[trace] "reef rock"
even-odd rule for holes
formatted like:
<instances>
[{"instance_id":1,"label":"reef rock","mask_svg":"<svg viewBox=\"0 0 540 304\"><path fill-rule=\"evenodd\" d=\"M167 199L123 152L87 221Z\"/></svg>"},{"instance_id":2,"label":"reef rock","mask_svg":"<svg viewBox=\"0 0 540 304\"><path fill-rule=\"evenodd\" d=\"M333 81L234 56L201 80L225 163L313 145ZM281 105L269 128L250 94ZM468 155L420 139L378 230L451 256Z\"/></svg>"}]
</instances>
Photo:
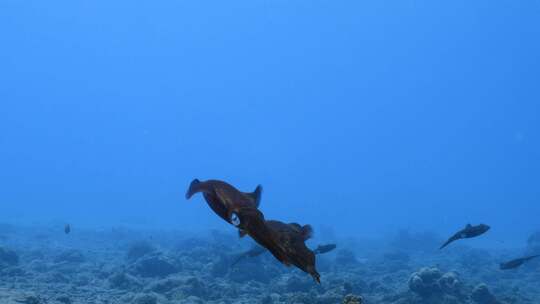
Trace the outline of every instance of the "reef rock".
<instances>
[{"instance_id":1,"label":"reef rock","mask_svg":"<svg viewBox=\"0 0 540 304\"><path fill-rule=\"evenodd\" d=\"M419 269L419 271L412 274L409 280L409 289L415 293L423 297L426 297L436 293L441 293L441 287L439 281L443 276L440 270L436 268L426 268Z\"/></svg>"},{"instance_id":2,"label":"reef rock","mask_svg":"<svg viewBox=\"0 0 540 304\"><path fill-rule=\"evenodd\" d=\"M491 293L488 288L486 284L478 284L473 290L471 295L471 299L477 304L501 304Z\"/></svg>"},{"instance_id":3,"label":"reef rock","mask_svg":"<svg viewBox=\"0 0 540 304\"><path fill-rule=\"evenodd\" d=\"M362 297L356 296L352 294L349 294L345 296L342 303L345 304L362 304L363 302L363 301Z\"/></svg>"},{"instance_id":4,"label":"reef rock","mask_svg":"<svg viewBox=\"0 0 540 304\"><path fill-rule=\"evenodd\" d=\"M447 294L454 295L460 295L463 285L459 279L457 273L453 272L448 272L443 275L438 281L441 291Z\"/></svg>"},{"instance_id":5,"label":"reef rock","mask_svg":"<svg viewBox=\"0 0 540 304\"><path fill-rule=\"evenodd\" d=\"M421 297L426 303L433 303L456 304L465 302L467 297L464 296L463 285L455 272L448 272L443 274L439 269L426 267L412 274L409 280L409 289L414 293Z\"/></svg>"}]
</instances>

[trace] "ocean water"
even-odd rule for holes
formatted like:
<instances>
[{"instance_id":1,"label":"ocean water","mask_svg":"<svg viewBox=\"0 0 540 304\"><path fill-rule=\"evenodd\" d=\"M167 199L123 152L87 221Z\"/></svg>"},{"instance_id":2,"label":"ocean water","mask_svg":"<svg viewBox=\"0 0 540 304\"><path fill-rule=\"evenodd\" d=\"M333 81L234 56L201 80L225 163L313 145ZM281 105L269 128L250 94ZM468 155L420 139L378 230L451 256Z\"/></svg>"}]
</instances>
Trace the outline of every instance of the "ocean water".
<instances>
[{"instance_id":1,"label":"ocean water","mask_svg":"<svg viewBox=\"0 0 540 304\"><path fill-rule=\"evenodd\" d=\"M539 1L454 1L446 4L427 1L163 1L159 2L97 1L56 2L4 0L0 7L0 303L133 303L137 304L210 303L457 303L540 303L540 257L511 270L500 269L500 263L540 253L540 6ZM315 256L321 284L294 266L287 267L268 253L233 261L255 245L252 233L240 239L236 228L211 210L200 193L187 200L185 194L193 179L225 181L244 193L263 187L259 209L265 219L311 226L314 234L305 243L313 251L318 245L335 244L337 249ZM457 240L440 251L441 244L467 225L487 224L491 229L478 236Z\"/></svg>"}]
</instances>

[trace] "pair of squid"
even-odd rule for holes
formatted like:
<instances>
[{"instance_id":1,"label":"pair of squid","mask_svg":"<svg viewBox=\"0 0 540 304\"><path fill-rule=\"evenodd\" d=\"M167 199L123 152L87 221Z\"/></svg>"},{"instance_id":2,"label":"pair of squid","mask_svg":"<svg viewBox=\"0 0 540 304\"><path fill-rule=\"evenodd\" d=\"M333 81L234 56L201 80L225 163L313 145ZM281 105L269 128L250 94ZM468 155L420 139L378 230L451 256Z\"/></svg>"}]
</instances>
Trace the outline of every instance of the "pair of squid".
<instances>
[{"instance_id":1,"label":"pair of squid","mask_svg":"<svg viewBox=\"0 0 540 304\"><path fill-rule=\"evenodd\" d=\"M315 281L320 283L320 275L315 268L315 253L304 244L314 234L311 225L301 225L297 223L285 223L275 220L266 220L263 214L259 209L261 199L262 189L260 185L252 192L242 192L224 181L216 180L201 181L193 179L186 194L186 199L190 199L195 193L202 193L205 200L212 210L225 221L237 228L240 238L248 235L260 245L265 248L278 260L286 266L293 265L312 276Z\"/></svg>"}]
</instances>

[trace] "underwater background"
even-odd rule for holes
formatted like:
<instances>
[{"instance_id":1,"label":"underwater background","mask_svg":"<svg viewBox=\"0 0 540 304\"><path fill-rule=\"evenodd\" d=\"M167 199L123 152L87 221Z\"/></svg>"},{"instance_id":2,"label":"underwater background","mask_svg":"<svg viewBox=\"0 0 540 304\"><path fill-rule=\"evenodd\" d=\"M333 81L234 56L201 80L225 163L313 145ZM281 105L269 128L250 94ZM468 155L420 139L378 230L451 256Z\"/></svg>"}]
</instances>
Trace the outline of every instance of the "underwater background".
<instances>
[{"instance_id":1,"label":"underwater background","mask_svg":"<svg viewBox=\"0 0 540 304\"><path fill-rule=\"evenodd\" d=\"M533 261L511 271L500 271L498 263L540 252L540 1L512 1L286 1L23 1L5 0L0 3L0 303L340 303L347 300L368 303L540 303L540 262ZM229 269L228 258L252 246L249 238L238 239L236 230L212 212L200 195L186 201L184 195L193 178L225 180L242 191L252 192L259 183L264 189L260 207L266 218L312 225L315 231L308 248L327 242L337 243L337 250L317 257L322 284L317 286L305 273L281 265L268 254ZM478 238L462 240L440 251L443 241L468 224L488 224L492 229ZM436 278L430 292L420 292L410 283L424 272ZM437 280L459 275L460 290L447 291ZM149 266L150 275L140 269L141 260L155 258L158 251L161 261ZM483 283L494 298L474 296ZM168 262L172 269L155 275L152 271ZM149 251L133 258L128 253L142 247Z\"/></svg>"}]
</instances>

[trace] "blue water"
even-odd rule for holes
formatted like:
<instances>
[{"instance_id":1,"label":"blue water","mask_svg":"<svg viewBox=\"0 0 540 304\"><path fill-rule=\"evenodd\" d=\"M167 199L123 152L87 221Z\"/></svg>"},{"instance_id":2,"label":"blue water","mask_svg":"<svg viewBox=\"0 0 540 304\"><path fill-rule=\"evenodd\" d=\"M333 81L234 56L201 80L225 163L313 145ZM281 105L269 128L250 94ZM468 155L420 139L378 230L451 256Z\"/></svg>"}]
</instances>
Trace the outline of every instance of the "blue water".
<instances>
[{"instance_id":1,"label":"blue water","mask_svg":"<svg viewBox=\"0 0 540 304\"><path fill-rule=\"evenodd\" d=\"M298 222L330 227L339 235L380 236L403 229L434 232L445 237L467 224L488 223L493 230L477 244L523 244L531 232L540 229L540 131L540 3L536 1L454 1L446 3L427 1L150 1L4 1L0 2L0 221L21 224L68 222L75 226L102 227L121 225L195 230L232 229L209 209L200 196L186 202L184 194L192 178L225 180L247 192L262 183L264 190L261 207L267 218Z\"/></svg>"}]
</instances>

